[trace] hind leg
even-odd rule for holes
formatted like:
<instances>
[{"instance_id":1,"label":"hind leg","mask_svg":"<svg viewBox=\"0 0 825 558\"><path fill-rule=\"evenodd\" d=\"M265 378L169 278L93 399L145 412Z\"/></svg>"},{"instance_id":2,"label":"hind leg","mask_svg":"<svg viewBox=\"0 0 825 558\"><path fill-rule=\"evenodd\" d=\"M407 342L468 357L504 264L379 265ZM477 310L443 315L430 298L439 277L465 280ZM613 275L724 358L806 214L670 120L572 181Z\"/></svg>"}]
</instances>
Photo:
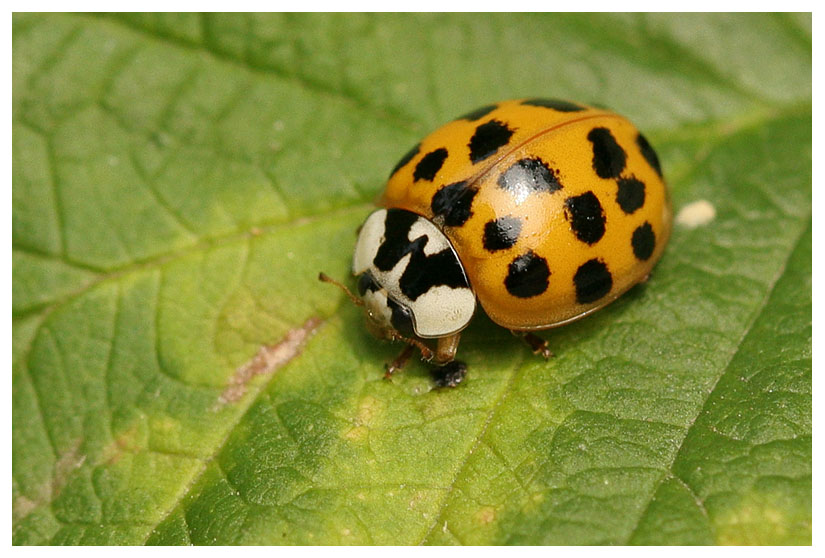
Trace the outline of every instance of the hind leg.
<instances>
[{"instance_id":1,"label":"hind leg","mask_svg":"<svg viewBox=\"0 0 825 558\"><path fill-rule=\"evenodd\" d=\"M533 353L542 356L545 360L555 356L549 348L547 341L529 332L513 331L511 330L512 333L523 340L530 348Z\"/></svg>"}]
</instances>

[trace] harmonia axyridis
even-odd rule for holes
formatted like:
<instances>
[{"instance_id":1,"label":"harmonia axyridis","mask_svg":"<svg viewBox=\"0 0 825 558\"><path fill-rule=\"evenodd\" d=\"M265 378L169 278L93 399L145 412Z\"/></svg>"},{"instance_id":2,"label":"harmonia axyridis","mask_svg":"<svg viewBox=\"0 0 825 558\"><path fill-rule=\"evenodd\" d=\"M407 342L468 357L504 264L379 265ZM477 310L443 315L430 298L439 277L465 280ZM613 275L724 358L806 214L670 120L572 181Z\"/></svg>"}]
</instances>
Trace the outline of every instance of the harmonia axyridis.
<instances>
[{"instance_id":1,"label":"harmonia axyridis","mask_svg":"<svg viewBox=\"0 0 825 558\"><path fill-rule=\"evenodd\" d=\"M453 362L460 333L469 323L478 301L494 322L524 337L535 352L550 355L545 342L529 332L560 326L583 317L608 304L636 284L645 280L663 251L671 230L671 205L657 155L643 135L627 119L606 110L560 100L528 99L501 102L480 108L439 128L416 145L394 168L378 205L383 207L370 215L362 226L355 249L352 272L358 277L359 304L365 305L371 330L384 338L405 340L409 345L389 370L401 367L415 345L424 357L442 364ZM454 385L462 367L450 366L447 383ZM420 340L438 339L434 353Z\"/></svg>"}]
</instances>

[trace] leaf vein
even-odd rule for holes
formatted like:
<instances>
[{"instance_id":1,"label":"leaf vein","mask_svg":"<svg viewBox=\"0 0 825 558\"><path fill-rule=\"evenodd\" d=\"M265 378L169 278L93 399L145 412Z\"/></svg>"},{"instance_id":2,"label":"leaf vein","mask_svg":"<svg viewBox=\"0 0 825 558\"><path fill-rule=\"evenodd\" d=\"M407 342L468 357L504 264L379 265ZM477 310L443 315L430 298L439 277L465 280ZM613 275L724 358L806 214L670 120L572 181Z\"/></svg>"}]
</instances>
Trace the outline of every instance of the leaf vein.
<instances>
[{"instance_id":1,"label":"leaf vein","mask_svg":"<svg viewBox=\"0 0 825 558\"><path fill-rule=\"evenodd\" d=\"M495 404L491 407L485 420L467 454L457 468L454 476L444 496L443 496L434 520L418 544L423 545L427 540L437 525L441 522L444 513L448 506L449 498L453 491L458 480L461 476L475 451L479 446L491 423L496 412L507 397L511 393L519 374L524 368L524 358L522 352L522 358L520 364L511 369L510 377L499 395L497 396Z\"/></svg>"},{"instance_id":2,"label":"leaf vein","mask_svg":"<svg viewBox=\"0 0 825 558\"><path fill-rule=\"evenodd\" d=\"M263 385L255 387L256 393L244 403L238 403L245 406L243 411L238 413L236 418L226 427L226 432L222 440L216 444L214 451L202 461L200 471L193 475L191 480L186 487L182 490L177 498L162 515L155 525L155 527L162 524L164 520L168 517L189 494L192 489L205 472L210 464L215 462L220 469L222 475L226 476L219 461L216 460L230 439L237 425L246 417L247 413L259 396L266 391L277 375L273 373ZM310 320L301 327L311 327L317 331L326 321L316 318L314 321ZM147 533L141 544L145 545L151 536L154 528ZM281 364L281 366L288 365L288 361ZM191 540L191 530L188 536Z\"/></svg>"},{"instance_id":3,"label":"leaf vein","mask_svg":"<svg viewBox=\"0 0 825 558\"><path fill-rule=\"evenodd\" d=\"M707 393L700 409L684 429L684 433L679 443L679 450L675 451L671 460L667 465L667 471L660 480L655 483L647 497L647 503L637 518L634 526L625 540L623 544L628 545L639 528L643 519L653 502L654 497L661 483L669 474L686 484L688 483L673 472L673 467L681 454L684 441L690 433L699 417L703 414L718 384L728 371L732 362L741 349L742 344L754 325L765 310L779 281L785 273L789 262L795 250L803 241L806 230L804 229L797 235L797 239L789 249L785 260L771 280L759 307L752 317L747 326L743 330L738 340L733 346L726 364L721 369L720 373ZM809 213L808 222L811 217Z\"/></svg>"},{"instance_id":4,"label":"leaf vein","mask_svg":"<svg viewBox=\"0 0 825 558\"><path fill-rule=\"evenodd\" d=\"M283 80L295 83L322 96L339 99L369 114L379 120L391 124L408 131L418 131L419 122L390 108L376 106L359 95L336 88L298 72L293 73L274 65L258 65L247 59L239 59L220 50L208 38L209 34L205 32L206 41L202 44L144 28L122 19L114 18L101 18L80 14L64 14L65 16L77 19L86 19L94 17L96 22L106 21L112 28L117 28L192 52L198 52L250 73Z\"/></svg>"}]
</instances>

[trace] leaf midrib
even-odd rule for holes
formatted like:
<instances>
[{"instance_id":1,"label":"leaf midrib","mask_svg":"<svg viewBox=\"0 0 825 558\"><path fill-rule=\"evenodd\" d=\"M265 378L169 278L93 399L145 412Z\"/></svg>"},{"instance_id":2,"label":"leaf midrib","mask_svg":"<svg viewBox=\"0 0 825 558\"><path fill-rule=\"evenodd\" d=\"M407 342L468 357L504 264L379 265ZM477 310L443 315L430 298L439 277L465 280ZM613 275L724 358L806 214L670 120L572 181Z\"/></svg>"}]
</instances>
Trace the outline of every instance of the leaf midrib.
<instances>
[{"instance_id":1,"label":"leaf midrib","mask_svg":"<svg viewBox=\"0 0 825 558\"><path fill-rule=\"evenodd\" d=\"M521 362L511 368L510 376L505 383L503 388L496 398L488 413L486 418L468 451L458 466L451 482L447 485L438 507L436 517L416 546L425 545L433 530L443 521L443 514L446 509L456 483L468 464L470 459L483 440L494 418L496 412L509 396L517 380L524 368L525 359L523 351Z\"/></svg>"}]
</instances>

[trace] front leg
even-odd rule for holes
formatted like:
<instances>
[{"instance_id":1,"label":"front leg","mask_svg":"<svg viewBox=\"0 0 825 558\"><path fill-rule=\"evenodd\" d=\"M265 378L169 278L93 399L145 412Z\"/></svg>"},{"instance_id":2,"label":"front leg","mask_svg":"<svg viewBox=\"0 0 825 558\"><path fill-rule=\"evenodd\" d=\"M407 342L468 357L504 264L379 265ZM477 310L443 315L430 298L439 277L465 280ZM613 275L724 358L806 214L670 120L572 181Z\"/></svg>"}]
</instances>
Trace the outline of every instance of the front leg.
<instances>
[{"instance_id":1,"label":"front leg","mask_svg":"<svg viewBox=\"0 0 825 558\"><path fill-rule=\"evenodd\" d=\"M393 341L401 341L406 344L404 348L398 356L390 363L385 365L385 379L390 379L393 374L401 369L405 366L412 354L415 348L419 349L422 359L426 361L432 360L434 356L433 351L426 345L418 339L411 337L405 337L393 330L382 330L381 334Z\"/></svg>"},{"instance_id":2,"label":"front leg","mask_svg":"<svg viewBox=\"0 0 825 558\"><path fill-rule=\"evenodd\" d=\"M413 344L407 344L398 356L390 363L385 365L385 379L390 379L393 374L401 369L405 366L413 352L414 348Z\"/></svg>"},{"instance_id":3,"label":"front leg","mask_svg":"<svg viewBox=\"0 0 825 558\"><path fill-rule=\"evenodd\" d=\"M414 346L420 350L422 360L429 361L433 359L434 355L433 351L428 346L418 339L414 337L406 337L393 330L385 331L385 336L392 341L402 341L410 346Z\"/></svg>"}]
</instances>

